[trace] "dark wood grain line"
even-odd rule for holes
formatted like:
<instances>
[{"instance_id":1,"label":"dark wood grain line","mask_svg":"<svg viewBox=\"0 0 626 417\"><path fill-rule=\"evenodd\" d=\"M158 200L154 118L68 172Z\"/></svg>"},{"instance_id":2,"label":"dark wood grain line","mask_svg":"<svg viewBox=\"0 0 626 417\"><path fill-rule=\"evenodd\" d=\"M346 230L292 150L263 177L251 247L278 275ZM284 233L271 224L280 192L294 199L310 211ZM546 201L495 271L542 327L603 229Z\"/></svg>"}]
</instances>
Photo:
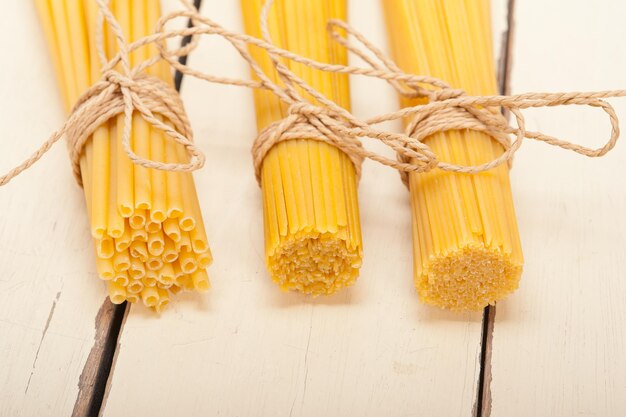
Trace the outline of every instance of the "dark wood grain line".
<instances>
[{"instance_id":1,"label":"dark wood grain line","mask_svg":"<svg viewBox=\"0 0 626 417\"><path fill-rule=\"evenodd\" d=\"M513 48L515 32L515 8L516 0L508 0L507 13L507 28L503 35L503 39L501 43L501 52L498 64L498 72L499 90L501 94L510 94L510 80L513 58L512 48Z\"/></svg>"},{"instance_id":2,"label":"dark wood grain line","mask_svg":"<svg viewBox=\"0 0 626 417\"><path fill-rule=\"evenodd\" d=\"M183 74L177 70L174 76L175 87L179 92L181 87L183 78ZM192 38L191 36L186 36L182 39L181 48L187 45L191 42ZM184 55L179 57L179 62L184 65L187 63L188 55ZM195 8L199 10L201 5L201 0L194 0L194 4ZM191 19L188 22L187 27L192 27L193 23Z\"/></svg>"},{"instance_id":3,"label":"dark wood grain line","mask_svg":"<svg viewBox=\"0 0 626 417\"><path fill-rule=\"evenodd\" d=\"M483 315L483 320L481 350L480 360L481 364L479 377L477 398L474 413L475 417L489 417L491 413L492 399L491 393L492 373L491 367L493 338L496 310L496 305L485 307ZM510 77L513 58L512 49L514 40L515 28L515 0L508 0L507 11L507 26L501 44L502 48L498 65L498 76L499 92L502 94L510 94Z\"/></svg>"},{"instance_id":4,"label":"dark wood grain line","mask_svg":"<svg viewBox=\"0 0 626 417\"><path fill-rule=\"evenodd\" d=\"M100 406L96 415L101 415L103 411L106 407L108 396L112 385L112 381L111 381L115 371L115 367L120 350L120 344L119 340L120 336L123 332L124 326L128 317L130 310L130 303L123 316L117 332L118 336L117 337L114 344L112 344L113 351L110 357L110 365L107 374L106 380L102 382L102 390L100 398Z\"/></svg>"},{"instance_id":5,"label":"dark wood grain line","mask_svg":"<svg viewBox=\"0 0 626 417\"><path fill-rule=\"evenodd\" d=\"M113 359L117 348L117 342L123 320L129 309L128 304L114 305L107 299L102 305L95 319L95 341L92 347L79 379L79 393L71 416L78 417L99 415L102 402L108 379L111 372Z\"/></svg>"},{"instance_id":6,"label":"dark wood grain line","mask_svg":"<svg viewBox=\"0 0 626 417\"><path fill-rule=\"evenodd\" d=\"M491 368L492 346L493 334L496 310L496 306L489 306L484 309L480 362L481 360L481 369L479 377L479 386L476 405L474 412L477 417L489 417L491 410L491 383L492 379Z\"/></svg>"},{"instance_id":7,"label":"dark wood grain line","mask_svg":"<svg viewBox=\"0 0 626 417\"><path fill-rule=\"evenodd\" d=\"M130 305L126 302L120 305L114 305L107 298L100 308L95 321L95 340L78 382L79 392L72 413L72 417L98 416L101 412L110 388L111 381L115 368L115 363L119 350L119 338L122 333L124 322L130 310ZM184 74L177 71L174 76L176 90L180 91ZM184 37L181 42L181 46L187 45L191 41L191 37ZM201 5L201 0L194 0L195 7L199 9ZM185 64L187 60L187 55L179 59L181 63ZM188 28L193 24L189 19Z\"/></svg>"}]
</instances>

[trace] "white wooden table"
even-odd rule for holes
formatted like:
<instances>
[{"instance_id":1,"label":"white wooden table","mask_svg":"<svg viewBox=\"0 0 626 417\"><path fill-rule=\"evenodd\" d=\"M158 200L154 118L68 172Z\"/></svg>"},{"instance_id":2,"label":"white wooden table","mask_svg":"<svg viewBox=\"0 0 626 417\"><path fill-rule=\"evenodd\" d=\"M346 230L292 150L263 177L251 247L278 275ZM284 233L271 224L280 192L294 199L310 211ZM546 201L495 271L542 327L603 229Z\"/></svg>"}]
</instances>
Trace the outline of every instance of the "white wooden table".
<instances>
[{"instance_id":1,"label":"white wooden table","mask_svg":"<svg viewBox=\"0 0 626 417\"><path fill-rule=\"evenodd\" d=\"M96 277L82 192L73 182L64 146L57 147L30 171L0 190L0 416L52 416L95 413L111 416L435 416L626 415L626 149L622 143L607 158L592 160L529 142L516 158L512 179L526 262L520 290L483 314L448 313L420 305L413 287L408 195L394 172L368 162L359 190L366 258L357 285L330 299L314 299L278 291L264 269L260 193L253 178L248 148L256 132L251 92L185 78L181 91L199 143L207 156L206 168L194 175L215 260L210 269L213 287L207 296L180 296L160 318L140 307L114 308L108 303L104 286ZM625 3L618 0L517 1L493 0L494 43L500 55L503 89L510 92L613 89L626 85ZM0 172L20 160L63 122L62 108L32 3L8 1L0 17L0 48L4 57L0 70L1 125ZM588 110L554 109L526 112L530 130L541 129L582 143L599 144L609 133L603 117ZM248 77L248 69L222 41L206 39L189 58L192 66L220 74ZM353 109L359 116L370 115L397 107L396 95L384 83L356 78L352 80ZM379 46L387 44L378 0L350 0L351 22ZM203 0L202 12L232 29L241 30L238 1ZM626 100L614 102L620 116L626 117Z\"/></svg>"}]
</instances>

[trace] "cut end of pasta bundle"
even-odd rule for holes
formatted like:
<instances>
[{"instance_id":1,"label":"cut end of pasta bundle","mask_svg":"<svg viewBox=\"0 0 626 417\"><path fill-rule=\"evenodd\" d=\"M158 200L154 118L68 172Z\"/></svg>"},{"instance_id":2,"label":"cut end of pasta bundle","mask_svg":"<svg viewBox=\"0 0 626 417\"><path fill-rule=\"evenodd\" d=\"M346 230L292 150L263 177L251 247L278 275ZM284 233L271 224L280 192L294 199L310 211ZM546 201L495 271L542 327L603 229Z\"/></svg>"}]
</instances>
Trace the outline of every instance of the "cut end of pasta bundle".
<instances>
[{"instance_id":1,"label":"cut end of pasta bundle","mask_svg":"<svg viewBox=\"0 0 626 417\"><path fill-rule=\"evenodd\" d=\"M478 310L504 298L518 288L523 265L523 258L507 167L500 166L487 172L475 174L446 173L439 170L421 174L410 174L409 181L413 211L414 260L415 284L421 300L428 304L452 310ZM467 157L483 158L501 152L498 144L492 143L489 138L478 132L450 132L426 140L436 152L451 149L463 156L463 141L469 139L482 153Z\"/></svg>"},{"instance_id":2,"label":"cut end of pasta bundle","mask_svg":"<svg viewBox=\"0 0 626 417\"><path fill-rule=\"evenodd\" d=\"M481 247L464 247L452 252L431 258L428 267L415 277L415 284L422 301L428 304L452 310L479 310L488 305L492 305L517 289L522 271L522 264L512 260L510 255L505 254L498 250Z\"/></svg>"},{"instance_id":3,"label":"cut end of pasta bundle","mask_svg":"<svg viewBox=\"0 0 626 417\"><path fill-rule=\"evenodd\" d=\"M183 231L180 238L175 242L176 236L165 234L160 230L154 233L143 233L146 229L132 229L126 219L124 235L116 240L110 253L101 252L102 245L97 244L97 267L100 278L106 281L110 300L115 304L120 304L126 301L133 303L140 302L158 312L162 311L169 303L172 295L184 290L189 291L205 292L211 287L206 269L212 260L210 250L204 246L206 242L194 246L203 250L195 250L190 235L197 239L198 230ZM129 235L136 235L134 240L124 240Z\"/></svg>"},{"instance_id":4,"label":"cut end of pasta bundle","mask_svg":"<svg viewBox=\"0 0 626 417\"><path fill-rule=\"evenodd\" d=\"M297 290L306 294L319 295L329 295L354 283L358 277L362 254L360 250L345 239L339 238L333 234L308 233L303 236L291 236L283 241L273 254L269 255L267 263L274 281L284 290Z\"/></svg>"},{"instance_id":5,"label":"cut end of pasta bundle","mask_svg":"<svg viewBox=\"0 0 626 417\"><path fill-rule=\"evenodd\" d=\"M264 200L264 219L266 239L266 262L273 280L284 290L295 290L312 295L329 295L354 283L358 276L362 260L362 247L356 188L356 176L353 163L347 156L328 144L309 140L296 140L277 144L270 152L262 168L262 184ZM302 163L298 166L288 164L290 150L300 158ZM335 172L334 177L327 174Z\"/></svg>"}]
</instances>

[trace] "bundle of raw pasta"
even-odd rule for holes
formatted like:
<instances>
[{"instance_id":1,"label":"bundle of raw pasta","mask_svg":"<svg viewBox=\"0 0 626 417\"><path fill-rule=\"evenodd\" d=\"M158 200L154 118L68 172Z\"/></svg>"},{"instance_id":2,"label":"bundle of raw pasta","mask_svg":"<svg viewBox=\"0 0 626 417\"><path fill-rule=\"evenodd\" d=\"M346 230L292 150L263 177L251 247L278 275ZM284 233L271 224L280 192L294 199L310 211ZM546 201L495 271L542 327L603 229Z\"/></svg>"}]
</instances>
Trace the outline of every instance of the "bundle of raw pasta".
<instances>
[{"instance_id":1,"label":"bundle of raw pasta","mask_svg":"<svg viewBox=\"0 0 626 417\"><path fill-rule=\"evenodd\" d=\"M125 117L121 114L100 126L86 143L80 162L80 169L96 252L96 265L99 276L107 282L110 300L114 303L142 301L144 305L160 311L169 303L170 295L183 289L205 291L210 288L206 268L212 261L192 176L187 172L164 171L133 164L123 149L122 138ZM54 63L66 110L70 111L80 95L101 77L101 64L97 51L97 0L35 0ZM139 156L167 163L187 163L185 149L159 130L148 124L136 111L132 116L131 146ZM110 2L110 9L124 31L126 41L146 37L155 26L160 14L159 2L150 0L114 0ZM171 84L171 74L168 66L161 62L147 69L149 75ZM133 66L156 54L156 48L152 45L133 51L130 57ZM111 31L105 28L104 45L109 57L117 53L117 46Z\"/></svg>"},{"instance_id":2,"label":"bundle of raw pasta","mask_svg":"<svg viewBox=\"0 0 626 417\"><path fill-rule=\"evenodd\" d=\"M438 169L420 174L412 173L409 177L412 208L415 284L422 300L427 303L455 310L469 309L476 310L503 298L517 288L522 271L523 259L510 185L508 167L504 164L485 172L473 174L446 172ZM413 73L433 76L444 80L456 88L462 88L470 94L497 94L497 89L492 50L489 0L383 0L392 52L395 59L403 70ZM452 163L475 166L493 160L505 151L500 144L485 134L475 131L457 131L433 134L424 141L441 159Z\"/></svg>"},{"instance_id":3,"label":"bundle of raw pasta","mask_svg":"<svg viewBox=\"0 0 626 417\"><path fill-rule=\"evenodd\" d=\"M348 156L330 144L304 137L276 143L265 156L260 173L263 201L266 255L266 263L274 281L284 290L292 289L316 295L330 294L353 283L357 279L362 257L362 244L357 193L357 176L354 164ZM345 64L347 59L345 50L332 43L323 28L329 18L346 19L346 0L277 0L271 9L268 20L270 36L276 45L318 61ZM346 75L318 71L291 61L284 64L308 84L345 108L349 108L349 85ZM257 113L257 124L260 131L287 116L287 109L272 92L256 89L254 96ZM241 0L246 33L261 38L259 19L264 0ZM273 82L280 83L274 64L268 54L259 48L251 47L250 53Z\"/></svg>"}]
</instances>

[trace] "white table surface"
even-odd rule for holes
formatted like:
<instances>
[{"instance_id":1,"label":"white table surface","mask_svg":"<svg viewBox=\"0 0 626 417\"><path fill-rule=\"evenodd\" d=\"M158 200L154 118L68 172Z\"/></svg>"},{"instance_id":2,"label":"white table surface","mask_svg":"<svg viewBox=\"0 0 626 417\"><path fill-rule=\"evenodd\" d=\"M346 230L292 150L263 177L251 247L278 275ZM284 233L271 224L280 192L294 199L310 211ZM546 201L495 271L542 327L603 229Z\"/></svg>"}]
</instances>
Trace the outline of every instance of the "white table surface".
<instances>
[{"instance_id":1,"label":"white table surface","mask_svg":"<svg viewBox=\"0 0 626 417\"><path fill-rule=\"evenodd\" d=\"M359 191L366 258L357 285L330 299L281 293L271 281L264 268L261 195L253 176L249 148L256 131L250 91L184 78L182 95L199 144L208 157L205 168L194 176L215 261L209 270L213 286L207 295L183 295L161 317L133 305L123 323L101 412L109 416L422 416L626 415L626 220L626 150L621 143L610 156L596 161L530 142L517 156L511 178L526 260L520 291L497 305L487 338L486 378L481 408L477 410L483 322L482 313L450 313L421 305L413 288L409 201L396 173L372 163L366 163ZM0 190L0 416L54 416L71 414L79 395L90 389L83 378L102 332L96 315L107 308L106 289L96 276L82 191L74 184L64 146L60 145L28 172ZM514 1L514 37L509 49L511 92L608 89L624 87L626 75L623 20L626 4L617 0L595 1ZM4 57L0 70L1 125L0 172L22 159L64 121L61 104L32 2L8 2L0 18L0 48ZM598 144L608 136L608 126L600 114L589 110L552 109L526 112L529 130L541 129L583 143ZM247 78L248 69L223 41L206 39L190 58L191 66L216 73ZM396 108L396 96L385 83L356 78L351 80L353 111L361 117ZM385 50L386 41L379 0L350 0L350 22ZM241 30L238 1L203 0L202 12L228 27ZM507 26L507 0L493 0L494 49L500 53ZM619 115L626 118L626 101L614 101ZM166 0L168 10L176 0Z\"/></svg>"}]
</instances>

